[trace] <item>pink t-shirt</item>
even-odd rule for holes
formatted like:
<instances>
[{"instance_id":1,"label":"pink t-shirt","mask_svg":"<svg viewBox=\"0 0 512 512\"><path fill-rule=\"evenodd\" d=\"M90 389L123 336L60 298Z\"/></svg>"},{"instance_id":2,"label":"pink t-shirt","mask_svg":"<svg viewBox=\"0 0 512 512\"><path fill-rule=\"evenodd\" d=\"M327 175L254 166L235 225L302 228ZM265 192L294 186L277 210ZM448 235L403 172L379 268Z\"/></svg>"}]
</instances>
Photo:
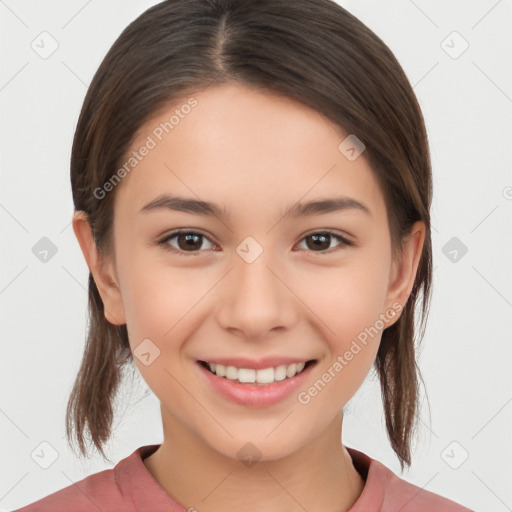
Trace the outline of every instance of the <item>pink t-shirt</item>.
<instances>
[{"instance_id":1,"label":"pink t-shirt","mask_svg":"<svg viewBox=\"0 0 512 512\"><path fill-rule=\"evenodd\" d=\"M163 490L144 465L143 459L153 453L161 445L155 444L140 447L127 457L123 459L113 468L93 474L69 486L55 492L14 512L171 512L187 512L185 508L179 504ZM470 510L452 501L407 482L396 475L384 465L357 450L347 447L356 468L366 482L362 494L348 512L471 512Z\"/></svg>"}]
</instances>

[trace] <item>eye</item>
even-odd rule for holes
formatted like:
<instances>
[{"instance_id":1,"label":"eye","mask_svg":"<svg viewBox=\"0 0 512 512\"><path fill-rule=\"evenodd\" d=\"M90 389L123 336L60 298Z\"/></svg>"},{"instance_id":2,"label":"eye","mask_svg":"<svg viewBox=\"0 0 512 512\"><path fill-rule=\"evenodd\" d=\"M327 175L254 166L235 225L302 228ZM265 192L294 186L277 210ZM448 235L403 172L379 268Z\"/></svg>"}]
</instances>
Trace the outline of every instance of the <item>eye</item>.
<instances>
[{"instance_id":1,"label":"eye","mask_svg":"<svg viewBox=\"0 0 512 512\"><path fill-rule=\"evenodd\" d=\"M216 246L202 233L193 231L181 230L171 233L157 243L165 249L174 252L192 253L191 256L200 251L203 239L209 241L214 248ZM353 242L342 236L329 230L325 230L308 234L301 240L301 244L305 240L307 249L312 249L312 252L317 252L322 253L331 252L331 243L335 238L340 243L334 247L334 251L345 246L352 246ZM170 241L176 239L177 247L171 244ZM306 242L311 239L311 243Z\"/></svg>"},{"instance_id":2,"label":"eye","mask_svg":"<svg viewBox=\"0 0 512 512\"><path fill-rule=\"evenodd\" d=\"M301 240L306 241L306 246L308 248L319 249L321 250L313 250L313 252L325 253L330 247L333 238L338 240L340 243L333 249L336 250L341 247L346 246L352 246L353 244L350 240L336 233L329 230L324 231L318 231L307 235ZM311 240L311 244L307 242L309 240ZM328 251L328 253L335 252L333 251Z\"/></svg>"},{"instance_id":3,"label":"eye","mask_svg":"<svg viewBox=\"0 0 512 512\"><path fill-rule=\"evenodd\" d=\"M200 249L202 245L202 239L209 240L206 236L198 232L182 230L171 233L163 239L158 242L164 249L177 252L194 252L194 249ZM171 239L176 239L178 247L175 247L169 243Z\"/></svg>"}]
</instances>

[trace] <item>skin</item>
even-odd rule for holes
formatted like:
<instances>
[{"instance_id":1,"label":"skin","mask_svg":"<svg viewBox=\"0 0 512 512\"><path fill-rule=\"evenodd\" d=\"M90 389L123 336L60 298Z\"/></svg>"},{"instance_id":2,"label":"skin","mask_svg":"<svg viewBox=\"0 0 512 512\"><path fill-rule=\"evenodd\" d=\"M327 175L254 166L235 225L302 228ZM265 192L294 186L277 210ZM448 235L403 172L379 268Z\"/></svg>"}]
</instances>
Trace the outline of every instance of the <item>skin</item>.
<instances>
[{"instance_id":1,"label":"skin","mask_svg":"<svg viewBox=\"0 0 512 512\"><path fill-rule=\"evenodd\" d=\"M351 162L337 148L348 133L308 107L284 97L257 91L235 83L206 89L193 96L199 104L125 177L115 190L114 251L108 255L98 253L84 212L74 214L73 228L104 303L106 320L116 325L127 323L132 351L147 337L160 349L160 356L147 366L134 356L139 372L161 402L164 439L160 448L143 462L155 479L178 503L204 512L243 508L246 512L347 511L359 497L365 485L341 441L343 408L363 382L376 356L382 330L307 404L298 403L296 392L277 405L261 408L243 407L223 398L198 376L197 360L237 355L257 359L266 355L291 355L319 361L302 390L307 390L346 351L358 334L397 304L405 305L412 288L425 236L425 226L420 221L413 226L400 262L392 259L388 218L383 196L364 154ZM170 211L138 212L143 206L164 192L214 202L231 210L230 220ZM355 209L300 218L280 219L280 213L292 203L334 196L351 196L368 207L371 215ZM177 236L166 242L178 252L167 251L157 242L179 227L203 234L191 251ZM168 120L177 103L147 122L140 130L129 151L138 149L159 123ZM248 235L261 245L263 253L249 265L235 250ZM318 249L305 236L330 228L355 243L350 247L332 237ZM262 453L257 464L248 467L237 458L238 451L249 441Z\"/></svg>"}]
</instances>

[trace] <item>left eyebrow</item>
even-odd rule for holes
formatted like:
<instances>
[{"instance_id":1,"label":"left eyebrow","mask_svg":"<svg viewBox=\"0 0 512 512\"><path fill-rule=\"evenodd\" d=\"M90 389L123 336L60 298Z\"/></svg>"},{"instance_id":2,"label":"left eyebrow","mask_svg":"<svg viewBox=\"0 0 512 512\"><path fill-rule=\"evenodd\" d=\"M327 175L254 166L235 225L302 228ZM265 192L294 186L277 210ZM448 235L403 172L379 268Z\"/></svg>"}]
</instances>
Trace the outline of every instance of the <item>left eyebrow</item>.
<instances>
[{"instance_id":1,"label":"left eyebrow","mask_svg":"<svg viewBox=\"0 0 512 512\"><path fill-rule=\"evenodd\" d=\"M336 197L319 200L313 200L305 203L297 202L288 207L282 214L282 218L294 218L302 216L318 215L331 213L340 211L353 210L359 210L371 216L371 213L368 207L362 203L352 198L346 197Z\"/></svg>"},{"instance_id":2,"label":"left eyebrow","mask_svg":"<svg viewBox=\"0 0 512 512\"><path fill-rule=\"evenodd\" d=\"M228 209L211 202L176 196L171 196L166 194L162 194L144 206L140 211L146 213L151 211L164 210L178 211L197 215L218 217L222 219L230 219L231 213ZM297 202L290 205L285 211L281 213L281 219L288 218L295 218L303 216L319 215L341 211L352 210L359 210L371 216L371 212L367 206L360 202L352 198L346 197L335 197L318 200L314 200L303 203Z\"/></svg>"}]
</instances>

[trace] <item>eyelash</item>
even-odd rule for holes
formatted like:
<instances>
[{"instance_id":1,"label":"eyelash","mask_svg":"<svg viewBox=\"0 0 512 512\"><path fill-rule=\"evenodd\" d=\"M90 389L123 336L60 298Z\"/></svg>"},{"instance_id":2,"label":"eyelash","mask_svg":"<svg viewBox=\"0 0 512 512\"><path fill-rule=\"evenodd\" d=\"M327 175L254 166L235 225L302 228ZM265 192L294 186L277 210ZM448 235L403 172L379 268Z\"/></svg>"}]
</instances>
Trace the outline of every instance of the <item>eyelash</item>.
<instances>
[{"instance_id":1,"label":"eyelash","mask_svg":"<svg viewBox=\"0 0 512 512\"><path fill-rule=\"evenodd\" d=\"M185 256L196 256L203 252L202 250L196 251L184 251L173 247L168 244L169 240L181 234L194 234L207 239L212 243L207 236L199 232L190 230L178 230L172 232L157 242L158 245L163 247L165 250L184 255ZM335 251L341 249L345 246L349 247L354 245L354 243L346 238L335 232L329 229L312 232L304 236L299 243L305 239L314 235L326 234L335 238L342 243L339 245L330 249L319 251L307 251L309 252L321 254L330 254Z\"/></svg>"}]
</instances>

